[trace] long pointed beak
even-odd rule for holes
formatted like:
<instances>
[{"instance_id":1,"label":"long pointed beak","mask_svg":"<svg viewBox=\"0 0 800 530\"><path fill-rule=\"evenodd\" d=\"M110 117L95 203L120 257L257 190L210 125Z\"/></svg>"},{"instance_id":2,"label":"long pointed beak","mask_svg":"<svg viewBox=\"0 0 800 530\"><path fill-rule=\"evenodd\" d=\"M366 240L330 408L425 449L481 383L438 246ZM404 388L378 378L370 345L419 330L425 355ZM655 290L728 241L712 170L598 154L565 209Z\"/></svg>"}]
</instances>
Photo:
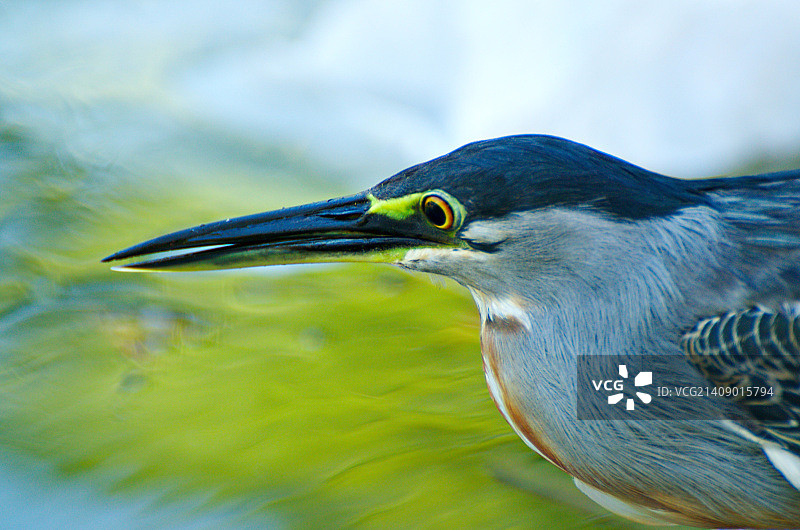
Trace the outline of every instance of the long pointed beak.
<instances>
[{"instance_id":1,"label":"long pointed beak","mask_svg":"<svg viewBox=\"0 0 800 530\"><path fill-rule=\"evenodd\" d=\"M147 256L147 260L126 264L114 269L137 271L190 271L235 268L282 264L356 261L377 262L394 262L402 258L409 249L424 246L441 246L449 243L445 240L438 240L422 227L415 229L415 225L369 212L374 198L365 192L357 195L210 223L165 235L133 246L104 258L104 262Z\"/></svg>"}]
</instances>

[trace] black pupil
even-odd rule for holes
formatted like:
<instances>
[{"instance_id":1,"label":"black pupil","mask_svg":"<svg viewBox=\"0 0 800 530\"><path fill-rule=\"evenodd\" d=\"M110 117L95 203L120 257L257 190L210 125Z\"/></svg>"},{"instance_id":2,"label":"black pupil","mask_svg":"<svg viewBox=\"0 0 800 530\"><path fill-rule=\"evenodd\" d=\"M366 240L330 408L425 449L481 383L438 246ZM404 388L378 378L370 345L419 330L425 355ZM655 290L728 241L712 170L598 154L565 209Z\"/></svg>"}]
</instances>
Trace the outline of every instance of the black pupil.
<instances>
[{"instance_id":1,"label":"black pupil","mask_svg":"<svg viewBox=\"0 0 800 530\"><path fill-rule=\"evenodd\" d=\"M439 203L434 200L427 200L424 205L424 212L425 214L432 224L438 227L446 225L447 219L447 214Z\"/></svg>"}]
</instances>

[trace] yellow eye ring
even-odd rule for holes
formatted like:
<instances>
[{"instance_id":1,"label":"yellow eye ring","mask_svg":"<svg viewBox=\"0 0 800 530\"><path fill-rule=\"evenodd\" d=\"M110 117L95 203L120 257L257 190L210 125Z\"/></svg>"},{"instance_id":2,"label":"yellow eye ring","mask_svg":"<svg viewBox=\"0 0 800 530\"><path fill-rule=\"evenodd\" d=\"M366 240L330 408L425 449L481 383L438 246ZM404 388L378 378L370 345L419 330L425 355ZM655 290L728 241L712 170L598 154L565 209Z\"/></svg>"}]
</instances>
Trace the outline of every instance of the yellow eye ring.
<instances>
[{"instance_id":1,"label":"yellow eye ring","mask_svg":"<svg viewBox=\"0 0 800 530\"><path fill-rule=\"evenodd\" d=\"M436 194L431 194L426 196L422 199L421 206L422 211L430 224L439 229L444 230L449 230L455 225L455 215L453 209L445 199Z\"/></svg>"}]
</instances>

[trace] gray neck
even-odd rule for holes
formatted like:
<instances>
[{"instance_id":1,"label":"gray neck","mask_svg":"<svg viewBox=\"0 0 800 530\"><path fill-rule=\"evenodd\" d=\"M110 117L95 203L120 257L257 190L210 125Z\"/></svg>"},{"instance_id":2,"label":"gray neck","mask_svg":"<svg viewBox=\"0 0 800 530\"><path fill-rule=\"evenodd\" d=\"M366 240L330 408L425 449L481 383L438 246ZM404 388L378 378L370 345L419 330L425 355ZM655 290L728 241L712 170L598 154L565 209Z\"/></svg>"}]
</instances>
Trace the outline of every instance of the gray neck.
<instances>
[{"instance_id":1,"label":"gray neck","mask_svg":"<svg viewBox=\"0 0 800 530\"><path fill-rule=\"evenodd\" d=\"M590 213L552 210L522 220L529 225L518 233L533 234L532 240L509 246L495 263L506 268L491 275L482 270L474 277L483 284L470 286L482 317L482 345L488 380L493 366L497 372L495 385L507 394L508 404L535 425L530 426L562 448L602 444L604 438L597 423L576 420L576 358L585 355L597 356L597 363L610 362L606 356L683 355L679 343L682 332L687 331L700 316L719 312L737 296L737 281L720 275L724 254L723 233L711 210L696 207L677 216L645 221L638 224L618 223ZM583 461L586 449L577 450L563 459L577 468L591 464ZM679 380L702 379L687 362L684 373L675 375ZM524 251L525 255L513 256L514 249ZM702 276L714 273L714 281ZM513 219L517 227L522 219Z\"/></svg>"}]
</instances>

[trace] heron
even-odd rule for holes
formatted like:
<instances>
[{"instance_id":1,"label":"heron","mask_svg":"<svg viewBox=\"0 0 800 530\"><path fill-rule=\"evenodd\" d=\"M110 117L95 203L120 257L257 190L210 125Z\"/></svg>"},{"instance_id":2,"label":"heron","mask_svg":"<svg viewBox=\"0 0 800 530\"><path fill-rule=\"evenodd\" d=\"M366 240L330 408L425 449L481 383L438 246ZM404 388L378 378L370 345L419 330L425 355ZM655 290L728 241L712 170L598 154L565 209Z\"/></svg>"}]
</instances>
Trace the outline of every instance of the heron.
<instances>
[{"instance_id":1,"label":"heron","mask_svg":"<svg viewBox=\"0 0 800 530\"><path fill-rule=\"evenodd\" d=\"M577 488L610 511L646 524L683 524L701 527L796 528L800 521L800 170L747 176L681 179L658 174L576 142L548 135L516 135L471 143L437 158L403 170L367 190L349 196L204 224L155 238L106 257L103 261L129 260L118 269L134 271L187 271L317 262L376 262L452 278L470 291L480 312L482 365L492 399L513 430L532 449L573 477ZM581 362L597 369L617 369L644 357L662 357L671 363L667 378L708 393L690 404L655 396L637 406L645 416L628 420L579 417L578 404L584 384ZM602 399L591 409L602 414Z\"/></svg>"}]
</instances>

